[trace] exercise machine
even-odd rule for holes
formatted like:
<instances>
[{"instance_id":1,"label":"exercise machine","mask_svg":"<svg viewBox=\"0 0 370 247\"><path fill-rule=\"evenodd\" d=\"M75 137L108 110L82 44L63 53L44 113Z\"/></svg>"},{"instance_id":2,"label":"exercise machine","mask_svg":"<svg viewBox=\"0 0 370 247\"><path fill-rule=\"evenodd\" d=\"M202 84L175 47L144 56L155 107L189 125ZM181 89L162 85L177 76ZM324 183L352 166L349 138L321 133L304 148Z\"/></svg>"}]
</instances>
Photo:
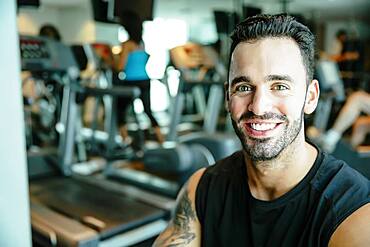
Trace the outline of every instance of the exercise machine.
<instances>
[{"instance_id":1,"label":"exercise machine","mask_svg":"<svg viewBox=\"0 0 370 247\"><path fill-rule=\"evenodd\" d=\"M326 131L330 124L331 116L333 112L333 107L336 103L341 105L346 99L343 81L340 76L338 65L332 61L321 60L316 63L316 75L320 83L320 99L314 116L313 125L309 128L308 137L318 144L320 146L319 136ZM369 152L363 152L361 153L353 149L349 143L342 139L337 144L333 154L337 158L346 161L349 165L357 170L370 179L370 167L367 165L370 164L370 156Z\"/></svg>"},{"instance_id":2,"label":"exercise machine","mask_svg":"<svg viewBox=\"0 0 370 247\"><path fill-rule=\"evenodd\" d=\"M339 104L344 102L346 98L342 79L340 77L339 69L337 64L332 61L321 60L316 63L315 71L316 69L316 75L320 83L320 99L316 111L314 118L313 124L321 133L327 129L334 104Z\"/></svg>"},{"instance_id":3,"label":"exercise machine","mask_svg":"<svg viewBox=\"0 0 370 247\"><path fill-rule=\"evenodd\" d=\"M169 211L172 207L171 201L165 198L139 189L129 185L124 185L105 180L97 176L79 176L73 173L72 167L75 161L74 149L77 121L79 96L86 94L93 95L104 95L130 97L137 97L137 91L131 88L112 88L108 89L90 88L85 88L79 84L77 66L70 48L61 43L40 37L20 36L22 70L35 71L46 71L52 74L58 74L64 84L63 93L62 113L59 125L59 133L58 160L54 167L56 172L52 174L39 170L30 180L30 193L32 234L34 243L45 246L129 246L157 235L164 229Z\"/></svg>"},{"instance_id":4,"label":"exercise machine","mask_svg":"<svg viewBox=\"0 0 370 247\"><path fill-rule=\"evenodd\" d=\"M82 123L78 127L76 140L78 149L80 160L86 160L87 153L100 155L109 160L117 158L123 155L123 152L114 152L114 150L122 150L122 147L126 146L120 135L117 134L116 117L116 98L120 97L119 92L113 92L119 87L113 87L112 78L113 75L112 68L100 57L96 53L94 48L96 44L84 44L82 45L73 45L72 48L73 53L78 63L82 80L87 87L85 87L84 96L84 117L78 118L77 122ZM132 88L136 98L140 92L138 88ZM144 141L142 135L137 135L140 143ZM82 116L82 110L79 109L80 113L76 116ZM103 111L103 117L98 113ZM139 120L134 118L137 125ZM132 97L127 94L126 97ZM103 44L98 45L103 47Z\"/></svg>"},{"instance_id":5,"label":"exercise machine","mask_svg":"<svg viewBox=\"0 0 370 247\"><path fill-rule=\"evenodd\" d=\"M216 161L229 155L242 148L239 140L234 133L220 133L216 132L217 122L220 111L223 104L223 83L211 81L184 81L181 76L176 95L173 99L171 111L171 121L165 143L160 146L147 146L144 150L143 162L144 166L141 170L129 169L111 166L106 172L107 176L139 186L168 196L175 197L181 187L193 172L202 167L206 167L215 163ZM189 86L198 86L206 84L210 86L210 93L206 107L203 127L203 131L188 134L179 137L177 130L183 110L184 104L184 93L183 88L186 83Z\"/></svg>"}]
</instances>

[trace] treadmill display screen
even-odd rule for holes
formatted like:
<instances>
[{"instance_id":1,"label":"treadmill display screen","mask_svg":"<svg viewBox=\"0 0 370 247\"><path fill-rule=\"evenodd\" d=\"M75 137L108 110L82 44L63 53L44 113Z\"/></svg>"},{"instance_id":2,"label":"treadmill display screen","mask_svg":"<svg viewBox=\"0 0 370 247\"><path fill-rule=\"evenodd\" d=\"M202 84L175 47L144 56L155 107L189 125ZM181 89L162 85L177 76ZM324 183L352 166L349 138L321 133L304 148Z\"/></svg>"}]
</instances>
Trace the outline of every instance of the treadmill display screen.
<instances>
[{"instance_id":1,"label":"treadmill display screen","mask_svg":"<svg viewBox=\"0 0 370 247\"><path fill-rule=\"evenodd\" d=\"M44 41L40 40L25 39L21 39L20 42L21 59L46 59L50 58L50 54L48 49Z\"/></svg>"}]
</instances>

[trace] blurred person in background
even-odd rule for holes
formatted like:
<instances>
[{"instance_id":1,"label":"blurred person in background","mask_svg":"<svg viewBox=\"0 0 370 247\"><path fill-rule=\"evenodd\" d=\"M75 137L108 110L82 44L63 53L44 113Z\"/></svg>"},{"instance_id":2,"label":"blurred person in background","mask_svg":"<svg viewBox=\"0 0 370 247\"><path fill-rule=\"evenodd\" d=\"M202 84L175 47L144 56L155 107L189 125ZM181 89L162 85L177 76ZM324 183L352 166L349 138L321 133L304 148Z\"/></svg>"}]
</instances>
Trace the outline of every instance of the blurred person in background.
<instances>
[{"instance_id":1,"label":"blurred person in background","mask_svg":"<svg viewBox=\"0 0 370 247\"><path fill-rule=\"evenodd\" d=\"M150 95L150 79L146 71L146 66L149 56L145 51L144 45L142 39L142 19L135 13L128 10L121 14L120 23L125 29L129 35L129 39L121 44L121 52L116 67L117 75L114 80L114 84L129 86L134 86L140 88L141 93L140 98L143 104L145 112L149 118L156 138L159 143L163 143L164 139L160 127L151 110ZM122 138L128 142L131 142L127 129L126 118L128 106L131 104L130 100L123 98L118 98L117 103L118 111L118 119L119 131Z\"/></svg>"}]
</instances>

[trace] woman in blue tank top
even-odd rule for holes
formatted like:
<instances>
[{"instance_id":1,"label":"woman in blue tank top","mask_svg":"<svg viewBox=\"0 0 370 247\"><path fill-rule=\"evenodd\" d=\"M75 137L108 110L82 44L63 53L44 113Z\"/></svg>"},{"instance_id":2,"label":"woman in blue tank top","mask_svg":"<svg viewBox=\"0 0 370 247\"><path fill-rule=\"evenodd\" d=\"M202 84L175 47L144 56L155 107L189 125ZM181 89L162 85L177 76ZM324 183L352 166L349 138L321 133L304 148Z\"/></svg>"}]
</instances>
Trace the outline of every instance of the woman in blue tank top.
<instances>
[{"instance_id":1,"label":"woman in blue tank top","mask_svg":"<svg viewBox=\"0 0 370 247\"><path fill-rule=\"evenodd\" d=\"M114 77L115 84L139 87L141 91L140 97L143 103L145 113L146 113L149 118L158 142L162 143L164 139L158 124L151 111L150 98L150 79L145 69L149 56L145 51L142 39L142 22L137 14L132 12L123 12L121 19L121 25L125 28L129 35L129 39L121 44L121 51L117 67L118 74ZM128 137L126 122L126 112L131 102L131 100L123 98L118 98L117 102L118 122L120 134L125 141Z\"/></svg>"}]
</instances>

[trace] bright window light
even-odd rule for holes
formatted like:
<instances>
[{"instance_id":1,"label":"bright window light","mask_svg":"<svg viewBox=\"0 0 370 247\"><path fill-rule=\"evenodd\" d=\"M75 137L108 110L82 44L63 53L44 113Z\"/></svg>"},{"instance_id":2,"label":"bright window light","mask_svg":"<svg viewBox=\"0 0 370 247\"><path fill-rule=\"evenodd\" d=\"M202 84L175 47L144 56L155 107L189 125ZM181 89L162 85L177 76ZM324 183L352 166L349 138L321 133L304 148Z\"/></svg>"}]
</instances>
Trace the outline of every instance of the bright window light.
<instances>
[{"instance_id":1,"label":"bright window light","mask_svg":"<svg viewBox=\"0 0 370 247\"><path fill-rule=\"evenodd\" d=\"M167 91L165 84L158 80L152 80L151 83L151 107L153 112L158 112L165 111L169 106L169 99Z\"/></svg>"},{"instance_id":2,"label":"bright window light","mask_svg":"<svg viewBox=\"0 0 370 247\"><path fill-rule=\"evenodd\" d=\"M146 69L148 74L150 78L155 79L159 79L163 77L166 67L169 61L169 57L168 50L176 46L182 45L186 43L188 39L188 28L186 22L182 20L172 19L155 18L153 21L148 21L144 22L143 29L143 40L145 44L145 48L147 52L150 56Z\"/></svg>"}]
</instances>

